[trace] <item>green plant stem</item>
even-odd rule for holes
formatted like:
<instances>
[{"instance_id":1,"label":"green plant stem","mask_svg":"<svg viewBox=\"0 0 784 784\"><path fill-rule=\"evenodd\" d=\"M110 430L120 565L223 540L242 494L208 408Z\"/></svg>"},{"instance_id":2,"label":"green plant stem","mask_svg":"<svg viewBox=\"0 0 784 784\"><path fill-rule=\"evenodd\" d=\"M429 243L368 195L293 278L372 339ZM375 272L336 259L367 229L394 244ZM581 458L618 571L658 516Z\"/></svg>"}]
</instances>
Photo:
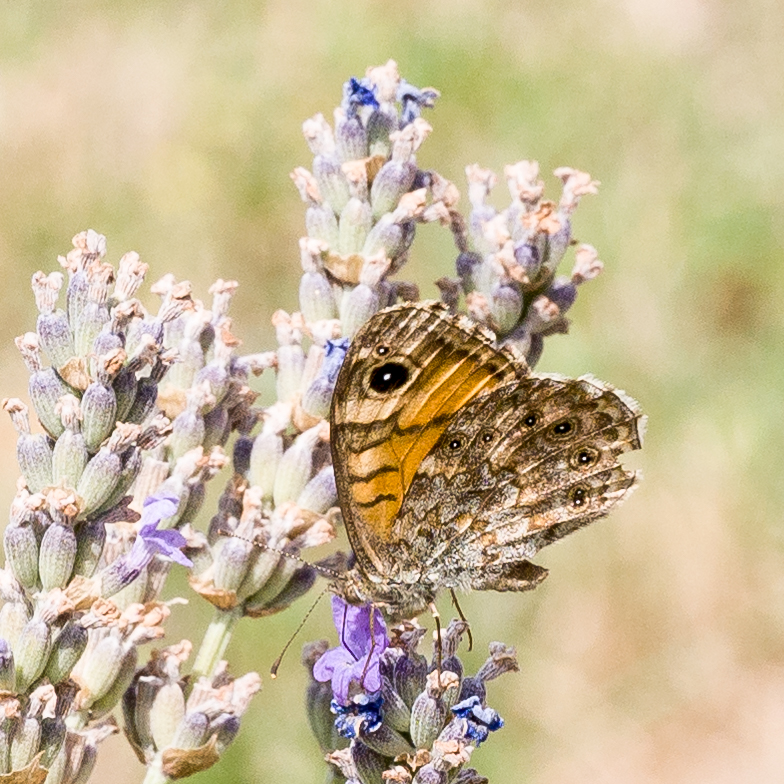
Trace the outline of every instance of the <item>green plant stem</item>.
<instances>
[{"instance_id":1,"label":"green plant stem","mask_svg":"<svg viewBox=\"0 0 784 784\"><path fill-rule=\"evenodd\" d=\"M206 631L198 653L196 657L191 675L191 684L195 684L200 676L211 676L223 656L232 634L237 621L241 616L241 609L237 608L230 611L216 609L215 614Z\"/></svg>"}]
</instances>

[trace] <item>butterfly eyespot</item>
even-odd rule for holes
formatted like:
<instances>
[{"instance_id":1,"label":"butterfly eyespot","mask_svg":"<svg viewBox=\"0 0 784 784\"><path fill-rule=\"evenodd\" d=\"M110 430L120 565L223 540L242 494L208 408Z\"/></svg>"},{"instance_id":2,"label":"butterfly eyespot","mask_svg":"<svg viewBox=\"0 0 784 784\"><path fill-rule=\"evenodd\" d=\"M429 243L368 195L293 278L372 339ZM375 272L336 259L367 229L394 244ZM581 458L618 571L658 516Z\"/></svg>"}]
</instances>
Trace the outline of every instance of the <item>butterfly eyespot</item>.
<instances>
[{"instance_id":1,"label":"butterfly eyespot","mask_svg":"<svg viewBox=\"0 0 784 784\"><path fill-rule=\"evenodd\" d=\"M492 432L488 431L485 431L481 434L480 439L484 444L488 444L492 441L494 437Z\"/></svg>"},{"instance_id":2,"label":"butterfly eyespot","mask_svg":"<svg viewBox=\"0 0 784 784\"><path fill-rule=\"evenodd\" d=\"M374 369L370 376L369 385L372 390L378 393L384 393L396 390L405 385L409 378L409 371L404 365L390 362Z\"/></svg>"},{"instance_id":3,"label":"butterfly eyespot","mask_svg":"<svg viewBox=\"0 0 784 784\"><path fill-rule=\"evenodd\" d=\"M538 420L537 415L532 413L527 415L523 420L523 423L529 428L533 427L537 424Z\"/></svg>"},{"instance_id":4,"label":"butterfly eyespot","mask_svg":"<svg viewBox=\"0 0 784 784\"><path fill-rule=\"evenodd\" d=\"M587 501L587 492L585 488L581 487L577 487L572 490L570 494L572 505L576 507L580 507L584 505Z\"/></svg>"},{"instance_id":5,"label":"butterfly eyespot","mask_svg":"<svg viewBox=\"0 0 784 784\"><path fill-rule=\"evenodd\" d=\"M463 443L462 439L456 437L449 440L447 444L448 449L453 452L458 450L462 448Z\"/></svg>"},{"instance_id":6,"label":"butterfly eyespot","mask_svg":"<svg viewBox=\"0 0 784 784\"><path fill-rule=\"evenodd\" d=\"M571 420L562 420L553 425L551 429L552 434L556 436L566 436L574 430L574 426Z\"/></svg>"},{"instance_id":7,"label":"butterfly eyespot","mask_svg":"<svg viewBox=\"0 0 784 784\"><path fill-rule=\"evenodd\" d=\"M600 451L590 446L585 446L578 449L573 453L571 462L574 467L579 468L587 468L596 464L600 457Z\"/></svg>"},{"instance_id":8,"label":"butterfly eyespot","mask_svg":"<svg viewBox=\"0 0 784 784\"><path fill-rule=\"evenodd\" d=\"M390 352L390 348L385 345L381 345L376 347L376 354L380 356L385 356Z\"/></svg>"}]
</instances>

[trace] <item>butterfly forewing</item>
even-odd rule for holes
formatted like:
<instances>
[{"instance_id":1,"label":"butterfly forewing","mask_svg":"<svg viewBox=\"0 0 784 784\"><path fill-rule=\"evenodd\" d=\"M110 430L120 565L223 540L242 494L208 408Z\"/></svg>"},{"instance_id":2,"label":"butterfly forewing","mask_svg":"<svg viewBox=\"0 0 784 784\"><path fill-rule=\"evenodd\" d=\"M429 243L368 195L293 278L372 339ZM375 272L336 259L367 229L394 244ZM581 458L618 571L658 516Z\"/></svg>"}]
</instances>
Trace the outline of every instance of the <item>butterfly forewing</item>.
<instances>
[{"instance_id":1,"label":"butterfly forewing","mask_svg":"<svg viewBox=\"0 0 784 784\"><path fill-rule=\"evenodd\" d=\"M421 463L459 409L484 392L524 376L528 368L509 354L494 349L490 335L447 314L441 306L420 303L398 306L375 316L356 334L337 380L332 409L332 446L337 485L349 537L360 564L383 575L390 569L387 547L396 516Z\"/></svg>"}]
</instances>

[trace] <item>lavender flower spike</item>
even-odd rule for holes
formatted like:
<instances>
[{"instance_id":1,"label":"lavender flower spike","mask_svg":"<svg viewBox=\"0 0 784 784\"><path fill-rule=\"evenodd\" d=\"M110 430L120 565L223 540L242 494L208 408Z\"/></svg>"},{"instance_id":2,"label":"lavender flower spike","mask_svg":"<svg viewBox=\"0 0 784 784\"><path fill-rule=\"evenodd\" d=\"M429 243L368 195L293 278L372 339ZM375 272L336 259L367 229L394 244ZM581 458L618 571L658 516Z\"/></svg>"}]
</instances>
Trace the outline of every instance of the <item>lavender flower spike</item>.
<instances>
[{"instance_id":1,"label":"lavender flower spike","mask_svg":"<svg viewBox=\"0 0 784 784\"><path fill-rule=\"evenodd\" d=\"M381 611L369 605L355 606L347 604L341 597L332 596L333 621L341 640L341 645L325 652L313 667L313 677L320 682L331 681L335 701L344 706L350 704L350 688L352 683L357 684L362 692L372 694L379 691L381 687L379 663L382 652L390 645Z\"/></svg>"}]
</instances>

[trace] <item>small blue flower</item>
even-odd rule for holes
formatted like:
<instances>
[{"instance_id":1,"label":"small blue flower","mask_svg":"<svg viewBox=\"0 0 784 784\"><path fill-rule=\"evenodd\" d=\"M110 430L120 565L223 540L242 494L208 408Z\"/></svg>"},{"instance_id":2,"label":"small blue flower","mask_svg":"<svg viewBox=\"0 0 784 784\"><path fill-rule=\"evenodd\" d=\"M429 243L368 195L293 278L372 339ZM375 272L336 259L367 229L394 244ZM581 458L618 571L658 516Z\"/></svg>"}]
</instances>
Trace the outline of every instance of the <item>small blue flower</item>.
<instances>
[{"instance_id":1,"label":"small blue flower","mask_svg":"<svg viewBox=\"0 0 784 784\"><path fill-rule=\"evenodd\" d=\"M346 337L334 340L328 340L326 343L325 356L318 374L325 377L334 385L346 354L349 346L349 341Z\"/></svg>"},{"instance_id":2,"label":"small blue flower","mask_svg":"<svg viewBox=\"0 0 784 784\"><path fill-rule=\"evenodd\" d=\"M344 85L342 106L348 117L355 117L360 107L365 106L370 106L375 109L379 109L379 104L372 86L365 83L365 79L361 81L352 76Z\"/></svg>"},{"instance_id":3,"label":"small blue flower","mask_svg":"<svg viewBox=\"0 0 784 784\"><path fill-rule=\"evenodd\" d=\"M333 699L330 706L332 712L336 714L335 727L340 736L351 739L362 733L372 733L379 729L382 723L382 717L381 708L383 701L382 697L371 698L364 694L360 694L355 696L350 704L344 706Z\"/></svg>"},{"instance_id":4,"label":"small blue flower","mask_svg":"<svg viewBox=\"0 0 784 784\"><path fill-rule=\"evenodd\" d=\"M374 694L380 690L381 682L379 662L382 653L389 645L385 623L379 610L368 604L360 606L349 605L340 597L332 596L333 621L341 639L341 645L325 652L314 665L313 676L319 682L331 681L334 698L339 705L350 706L349 689L352 683L358 684L365 693Z\"/></svg>"},{"instance_id":5,"label":"small blue flower","mask_svg":"<svg viewBox=\"0 0 784 784\"><path fill-rule=\"evenodd\" d=\"M466 720L467 724L467 737L478 745L488 738L490 732L497 730L504 726L504 721L496 711L488 707L482 707L481 702L478 697L474 695L452 707L452 712L457 716Z\"/></svg>"}]
</instances>

